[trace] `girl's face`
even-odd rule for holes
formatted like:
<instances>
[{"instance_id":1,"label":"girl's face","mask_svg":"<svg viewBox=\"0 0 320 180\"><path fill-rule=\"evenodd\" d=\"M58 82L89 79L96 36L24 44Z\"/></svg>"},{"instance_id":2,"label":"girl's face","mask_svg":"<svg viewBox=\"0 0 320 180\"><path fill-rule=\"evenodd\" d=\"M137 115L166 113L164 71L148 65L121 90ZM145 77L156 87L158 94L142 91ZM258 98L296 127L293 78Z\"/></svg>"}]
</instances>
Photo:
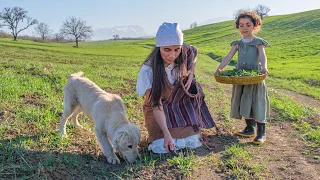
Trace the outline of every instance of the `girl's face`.
<instances>
[{"instance_id":1,"label":"girl's face","mask_svg":"<svg viewBox=\"0 0 320 180\"><path fill-rule=\"evenodd\" d=\"M171 46L166 46L160 47L160 53L162 58L164 62L163 62L165 67L166 67L175 61L176 58L180 55L182 47L179 45L175 45Z\"/></svg>"},{"instance_id":2,"label":"girl's face","mask_svg":"<svg viewBox=\"0 0 320 180\"><path fill-rule=\"evenodd\" d=\"M239 30L243 37L248 38L252 38L253 36L254 25L251 20L252 19L246 18L241 18L239 21Z\"/></svg>"}]
</instances>

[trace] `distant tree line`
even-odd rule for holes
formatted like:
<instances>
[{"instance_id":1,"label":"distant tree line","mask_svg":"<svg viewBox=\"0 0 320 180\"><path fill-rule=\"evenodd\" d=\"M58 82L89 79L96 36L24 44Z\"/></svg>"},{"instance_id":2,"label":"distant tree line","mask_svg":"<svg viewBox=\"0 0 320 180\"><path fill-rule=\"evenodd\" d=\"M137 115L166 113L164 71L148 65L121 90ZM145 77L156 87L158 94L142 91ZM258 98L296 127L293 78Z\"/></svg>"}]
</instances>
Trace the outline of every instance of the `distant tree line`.
<instances>
[{"instance_id":1,"label":"distant tree line","mask_svg":"<svg viewBox=\"0 0 320 180\"><path fill-rule=\"evenodd\" d=\"M68 43L73 42L75 41L71 39L67 39L59 35L61 34L58 33L54 33L56 34L51 34L51 35L44 39L38 36L26 35L19 35L19 39L26 40L30 40L36 42L48 43L49 42L64 43ZM6 32L2 30L0 30L0 38L13 38L12 34Z\"/></svg>"},{"instance_id":2,"label":"distant tree line","mask_svg":"<svg viewBox=\"0 0 320 180\"><path fill-rule=\"evenodd\" d=\"M15 42L16 41L19 33L34 25L35 25L34 30L36 34L40 36L40 40L41 39L43 43L45 40L61 42L59 41L70 41L71 39L76 43L75 47L79 47L79 41L83 41L92 37L93 31L92 27L87 25L86 21L79 18L74 17L70 17L65 20L63 24L58 33L53 33L52 29L50 29L48 25L43 22L39 22L35 19L28 16L28 11L27 11L20 7L5 7L0 13L0 28L7 27L11 32L11 36ZM0 37L8 37L8 33L7 35L4 31L0 32ZM35 37L25 36L26 37L33 38Z\"/></svg>"},{"instance_id":3,"label":"distant tree line","mask_svg":"<svg viewBox=\"0 0 320 180\"><path fill-rule=\"evenodd\" d=\"M43 22L39 22L35 19L28 16L28 11L27 11L20 7L5 7L0 13L0 28L7 27L11 31L11 35L8 34L0 30L0 37L12 37L14 41L16 41L19 33L34 25L35 25L34 30L39 37L23 36L24 40L29 38L34 40L43 42L47 41L66 42L70 42L71 40L75 42L75 47L79 47L79 42L89 39L93 36L93 31L92 27L87 25L86 21L79 18L74 17L70 17L65 20L62 25L58 33L53 33L53 30L49 28L49 26ZM268 14L271 9L267 6L259 4L253 10L247 9L240 9L234 12L235 19L242 11L253 11L257 13L262 19L266 16L268 16ZM124 37L120 38L118 34L113 35L113 40L117 40L124 39L128 40L131 39L144 39L142 38L134 38ZM193 22L190 26L191 29L198 26L197 22Z\"/></svg>"}]
</instances>

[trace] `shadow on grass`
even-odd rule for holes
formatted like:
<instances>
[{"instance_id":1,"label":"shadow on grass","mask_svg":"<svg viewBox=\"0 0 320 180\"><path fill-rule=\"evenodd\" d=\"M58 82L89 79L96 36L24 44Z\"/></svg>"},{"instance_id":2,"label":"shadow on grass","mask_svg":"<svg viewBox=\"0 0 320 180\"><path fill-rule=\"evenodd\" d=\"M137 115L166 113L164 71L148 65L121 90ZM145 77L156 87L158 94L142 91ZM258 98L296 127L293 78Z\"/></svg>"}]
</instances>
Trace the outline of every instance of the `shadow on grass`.
<instances>
[{"instance_id":1,"label":"shadow on grass","mask_svg":"<svg viewBox=\"0 0 320 180\"><path fill-rule=\"evenodd\" d=\"M48 145L44 144L41 145L33 143L38 141L41 136L40 134L29 136L19 136L2 140L0 140L0 179L134 179L138 178L143 179L152 179L153 177L157 179L180 179L184 177L177 166L168 162L168 159L173 159L173 156L166 154L154 154L144 148L140 151L141 157L135 164L127 164L120 156L121 164L119 165L109 164L106 159L101 153L98 155L94 155L94 153L80 153L76 153L77 146L73 152L64 152L64 147L51 148L55 150L41 151L42 146L44 150ZM72 143L67 146L73 146Z\"/></svg>"},{"instance_id":2,"label":"shadow on grass","mask_svg":"<svg viewBox=\"0 0 320 180\"><path fill-rule=\"evenodd\" d=\"M54 151L42 151L37 148L37 150L33 150L33 146L31 142L25 149L25 143L31 140L36 140L41 136L37 135L31 136L20 136L10 139L0 140L0 179L21 179L19 178L28 179L71 179L94 178L106 178L110 176L110 172L124 168L125 164L117 165L112 165L108 164L104 156L101 155L97 156L90 154L80 154L68 152ZM46 146L44 143L42 146Z\"/></svg>"},{"instance_id":3,"label":"shadow on grass","mask_svg":"<svg viewBox=\"0 0 320 180\"><path fill-rule=\"evenodd\" d=\"M47 144L39 144L39 139L45 137L40 134L35 135L17 136L13 138L9 138L0 140L0 179L134 179L138 178L143 179L181 179L185 176L181 171L181 167L173 163L169 163L175 157L169 154L155 154L147 150L147 146L143 145L140 152L141 158L134 164L127 164L122 158L120 165L113 165L108 163L101 152L97 154L91 151L81 152L81 147L73 142L67 143L67 145L57 135L56 146L51 146ZM214 150L215 153L225 150L225 147L235 143L239 143L236 137L226 134L221 135L214 135L208 136L208 142L214 142L216 146ZM203 146L194 150L193 154L197 156L205 156L212 152ZM188 161L192 164L193 155L187 156L179 160ZM66 152L66 146L72 146L72 151ZM188 152L188 150L177 151L180 152ZM49 149L53 150L40 150L43 149Z\"/></svg>"}]
</instances>

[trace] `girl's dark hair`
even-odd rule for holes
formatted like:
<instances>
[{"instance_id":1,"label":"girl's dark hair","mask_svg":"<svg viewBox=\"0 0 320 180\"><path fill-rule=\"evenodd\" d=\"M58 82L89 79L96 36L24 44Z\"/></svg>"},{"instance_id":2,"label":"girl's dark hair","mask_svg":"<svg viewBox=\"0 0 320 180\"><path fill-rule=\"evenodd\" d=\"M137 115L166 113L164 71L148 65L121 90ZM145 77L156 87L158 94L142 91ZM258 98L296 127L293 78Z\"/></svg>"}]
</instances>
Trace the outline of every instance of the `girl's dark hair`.
<instances>
[{"instance_id":1,"label":"girl's dark hair","mask_svg":"<svg viewBox=\"0 0 320 180\"><path fill-rule=\"evenodd\" d=\"M239 22L241 18L247 18L251 20L251 21L257 29L258 30L262 24L262 22L260 16L254 12L248 11L241 11L237 17L236 18L236 27L238 30L239 26Z\"/></svg>"},{"instance_id":2,"label":"girl's dark hair","mask_svg":"<svg viewBox=\"0 0 320 180\"><path fill-rule=\"evenodd\" d=\"M161 96L163 92L165 90L166 82L165 84L166 80L165 78L167 78L164 66L163 60L160 53L160 47L155 47L154 49L148 57L147 60L150 59L152 63L151 64L152 71L153 73L153 77L152 86L150 94L151 102L153 107L158 107L160 106L160 102ZM179 65L181 64L183 59L182 54L182 49L180 54L175 61L175 64Z\"/></svg>"}]
</instances>

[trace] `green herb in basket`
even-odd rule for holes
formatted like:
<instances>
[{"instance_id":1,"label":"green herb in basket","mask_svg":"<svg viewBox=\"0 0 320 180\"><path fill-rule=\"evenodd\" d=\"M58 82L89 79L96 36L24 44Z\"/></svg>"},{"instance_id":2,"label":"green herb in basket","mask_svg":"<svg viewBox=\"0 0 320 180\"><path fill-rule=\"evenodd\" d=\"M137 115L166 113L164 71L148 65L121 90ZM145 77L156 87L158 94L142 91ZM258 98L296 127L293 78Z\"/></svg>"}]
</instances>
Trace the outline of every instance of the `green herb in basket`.
<instances>
[{"instance_id":1,"label":"green herb in basket","mask_svg":"<svg viewBox=\"0 0 320 180\"><path fill-rule=\"evenodd\" d=\"M232 70L224 71L216 75L221 76L234 76L238 77L245 76L256 76L261 75L263 74L259 71L251 70L238 69L234 69Z\"/></svg>"}]
</instances>

